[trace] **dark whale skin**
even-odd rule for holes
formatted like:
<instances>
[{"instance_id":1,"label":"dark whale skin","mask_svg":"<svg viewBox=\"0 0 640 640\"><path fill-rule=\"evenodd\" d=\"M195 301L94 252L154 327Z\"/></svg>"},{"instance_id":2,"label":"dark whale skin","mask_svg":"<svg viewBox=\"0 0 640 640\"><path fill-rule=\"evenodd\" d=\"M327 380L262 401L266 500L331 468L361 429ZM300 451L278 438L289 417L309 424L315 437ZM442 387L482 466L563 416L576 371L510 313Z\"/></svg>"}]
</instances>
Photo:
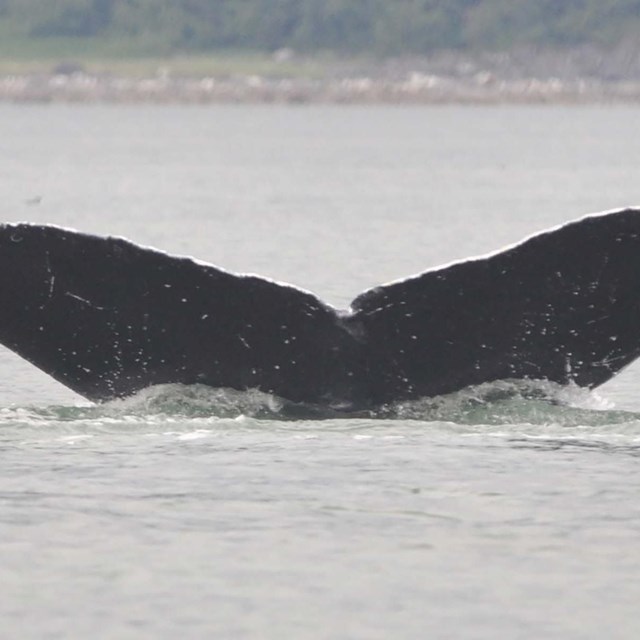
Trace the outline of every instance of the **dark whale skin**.
<instances>
[{"instance_id":1,"label":"dark whale skin","mask_svg":"<svg viewBox=\"0 0 640 640\"><path fill-rule=\"evenodd\" d=\"M165 383L200 384L241 390L258 389L293 403L340 413L367 410L398 401L449 393L471 385L505 379L545 380L591 388L601 385L640 355L640 209L626 209L589 216L535 235L504 250L482 257L464 260L369 290L356 298L348 311L336 310L305 291L255 276L235 274L189 258L173 256L114 237L99 237L53 226L24 223L0 225L0 342L80 395L96 402L128 396L148 386Z\"/></svg>"}]
</instances>

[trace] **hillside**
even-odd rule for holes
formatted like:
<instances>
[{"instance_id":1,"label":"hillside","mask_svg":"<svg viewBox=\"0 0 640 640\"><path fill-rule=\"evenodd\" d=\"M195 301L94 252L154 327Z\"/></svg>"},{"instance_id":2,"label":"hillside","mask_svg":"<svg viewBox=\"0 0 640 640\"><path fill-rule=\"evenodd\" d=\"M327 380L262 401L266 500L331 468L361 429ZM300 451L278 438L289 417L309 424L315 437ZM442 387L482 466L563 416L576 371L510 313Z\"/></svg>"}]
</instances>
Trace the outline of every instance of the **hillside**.
<instances>
[{"instance_id":1,"label":"hillside","mask_svg":"<svg viewBox=\"0 0 640 640\"><path fill-rule=\"evenodd\" d=\"M521 46L574 47L588 44L603 47L612 47L623 41L640 39L640 0L452 0L266 0L59 0L45 3L40 0L0 0L0 57L27 56L31 53L70 53L90 49L88 41L99 51L109 55L141 56L228 50L270 52L286 48L305 53L329 51L352 55L361 53L385 56L429 54L438 50L503 50Z\"/></svg>"},{"instance_id":2,"label":"hillside","mask_svg":"<svg viewBox=\"0 0 640 640\"><path fill-rule=\"evenodd\" d=\"M0 0L0 101L207 102L348 102L489 103L504 102L551 103L640 102L640 0L381 0L54 0Z\"/></svg>"}]
</instances>

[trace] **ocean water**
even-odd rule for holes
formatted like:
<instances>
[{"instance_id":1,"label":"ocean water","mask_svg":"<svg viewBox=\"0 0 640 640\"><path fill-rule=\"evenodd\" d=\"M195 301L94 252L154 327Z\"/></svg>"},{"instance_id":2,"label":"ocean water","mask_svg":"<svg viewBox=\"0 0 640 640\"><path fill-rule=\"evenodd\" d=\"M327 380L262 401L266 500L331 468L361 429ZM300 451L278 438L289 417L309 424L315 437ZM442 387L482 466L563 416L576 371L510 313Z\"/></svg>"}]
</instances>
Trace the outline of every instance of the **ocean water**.
<instances>
[{"instance_id":1,"label":"ocean water","mask_svg":"<svg viewBox=\"0 0 640 640\"><path fill-rule=\"evenodd\" d=\"M637 638L640 633L640 505L640 366L634 364L595 393L546 386L546 399L531 396L520 384L499 383L399 406L384 417L299 422L279 418L277 400L255 392L246 394L169 386L101 406L91 405L4 349L0 353L0 555L2 636L9 638L219 638L258 639L519 638ZM308 289L334 305L345 307L360 290L459 258L487 252L541 229L596 211L640 203L640 133L638 109L630 107L213 107L2 105L0 109L0 219L55 223L101 234L120 235L176 253L193 255L232 270L258 273Z\"/></svg>"}]
</instances>

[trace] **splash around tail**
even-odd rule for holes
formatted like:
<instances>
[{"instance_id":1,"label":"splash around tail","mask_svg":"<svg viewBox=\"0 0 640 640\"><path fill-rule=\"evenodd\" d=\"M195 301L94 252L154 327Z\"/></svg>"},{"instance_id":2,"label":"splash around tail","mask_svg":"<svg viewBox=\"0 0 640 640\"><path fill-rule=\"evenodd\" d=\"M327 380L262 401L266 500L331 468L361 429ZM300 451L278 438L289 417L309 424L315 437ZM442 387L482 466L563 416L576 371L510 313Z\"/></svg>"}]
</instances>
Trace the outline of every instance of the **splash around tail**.
<instances>
[{"instance_id":1,"label":"splash around tail","mask_svg":"<svg viewBox=\"0 0 640 640\"><path fill-rule=\"evenodd\" d=\"M594 392L572 385L568 387L554 383L511 380L480 384L449 394L404 402L391 403L375 410L338 414L334 411L313 405L293 404L281 398L255 390L214 389L203 385L166 384L150 387L130 397L95 405L32 407L9 407L0 409L0 426L19 423L36 425L86 423L109 425L163 424L170 425L180 422L197 423L249 419L267 428L269 422L282 422L361 419L381 421L424 423L426 428L435 423L466 426L531 425L552 425L560 427L597 426L640 422L640 413L614 409L611 403Z\"/></svg>"}]
</instances>

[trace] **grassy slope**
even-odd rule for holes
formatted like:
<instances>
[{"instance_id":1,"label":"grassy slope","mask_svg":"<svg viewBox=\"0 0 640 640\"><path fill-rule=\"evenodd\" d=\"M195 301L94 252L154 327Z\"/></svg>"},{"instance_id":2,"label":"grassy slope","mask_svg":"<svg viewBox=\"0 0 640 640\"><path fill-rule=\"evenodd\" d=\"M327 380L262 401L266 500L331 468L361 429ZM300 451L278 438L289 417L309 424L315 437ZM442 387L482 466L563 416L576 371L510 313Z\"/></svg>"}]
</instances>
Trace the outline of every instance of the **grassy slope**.
<instances>
[{"instance_id":1,"label":"grassy slope","mask_svg":"<svg viewBox=\"0 0 640 640\"><path fill-rule=\"evenodd\" d=\"M0 21L0 74L49 73L59 62L71 62L79 64L88 71L96 73L108 72L129 77L141 77L153 75L162 69L168 69L172 74L192 76L256 75L298 78L312 78L324 75L329 58L323 55L311 58L277 61L269 54L257 52L220 52L205 54L168 53L146 43L132 39L98 38L30 38L11 25Z\"/></svg>"}]
</instances>

